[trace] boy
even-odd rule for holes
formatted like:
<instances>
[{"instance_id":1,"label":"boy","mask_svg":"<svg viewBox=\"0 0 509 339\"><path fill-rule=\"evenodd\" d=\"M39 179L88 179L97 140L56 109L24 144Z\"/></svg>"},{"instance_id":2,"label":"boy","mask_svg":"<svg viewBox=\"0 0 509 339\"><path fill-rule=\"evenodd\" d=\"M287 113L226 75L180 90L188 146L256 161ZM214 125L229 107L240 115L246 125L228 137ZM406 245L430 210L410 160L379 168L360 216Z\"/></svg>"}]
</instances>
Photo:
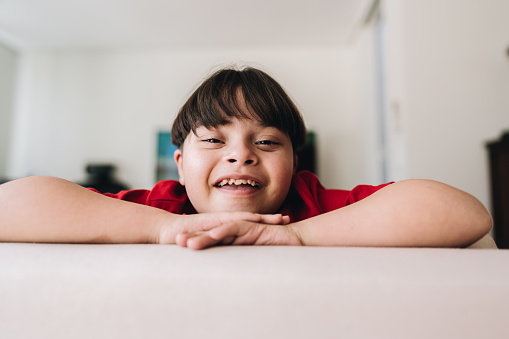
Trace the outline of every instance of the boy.
<instances>
[{"instance_id":1,"label":"boy","mask_svg":"<svg viewBox=\"0 0 509 339\"><path fill-rule=\"evenodd\" d=\"M194 92L178 113L172 129L172 141L178 148L174 155L179 169L179 181L162 181L150 191L138 190L102 195L58 178L42 177L23 178L0 186L0 241L136 243L176 243L196 250L220 244L241 244L339 246L466 246L482 237L491 227L491 217L479 201L466 193L441 183L427 180L410 180L378 186L359 186L350 191L324 189L315 176L308 172L295 173L297 165L296 152L304 142L305 128L300 113L279 84L264 72L249 67L242 70L226 69L216 72Z\"/></svg>"}]
</instances>

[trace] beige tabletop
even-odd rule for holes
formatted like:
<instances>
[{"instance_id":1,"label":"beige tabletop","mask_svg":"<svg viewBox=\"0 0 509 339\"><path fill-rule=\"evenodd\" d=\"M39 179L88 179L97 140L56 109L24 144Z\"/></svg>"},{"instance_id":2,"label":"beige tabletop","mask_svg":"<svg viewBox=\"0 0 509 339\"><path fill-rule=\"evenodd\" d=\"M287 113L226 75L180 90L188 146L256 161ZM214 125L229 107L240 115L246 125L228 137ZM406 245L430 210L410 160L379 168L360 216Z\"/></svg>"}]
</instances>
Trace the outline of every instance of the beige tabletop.
<instances>
[{"instance_id":1,"label":"beige tabletop","mask_svg":"<svg viewBox=\"0 0 509 339\"><path fill-rule=\"evenodd\" d=\"M171 245L90 245L0 244L0 338L505 338L509 333L509 251L488 249L333 248L303 247L223 247L194 251Z\"/></svg>"}]
</instances>

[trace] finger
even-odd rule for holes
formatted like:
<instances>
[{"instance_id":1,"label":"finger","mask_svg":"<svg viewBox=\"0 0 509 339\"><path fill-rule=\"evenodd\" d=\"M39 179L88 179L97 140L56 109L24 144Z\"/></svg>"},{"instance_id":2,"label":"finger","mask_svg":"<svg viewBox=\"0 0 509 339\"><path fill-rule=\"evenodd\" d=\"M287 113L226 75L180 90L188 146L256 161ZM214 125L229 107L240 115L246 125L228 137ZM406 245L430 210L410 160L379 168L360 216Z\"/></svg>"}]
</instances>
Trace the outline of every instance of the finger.
<instances>
[{"instance_id":1,"label":"finger","mask_svg":"<svg viewBox=\"0 0 509 339\"><path fill-rule=\"evenodd\" d=\"M187 240L189 239L189 235L185 233L179 233L181 234L177 234L175 238L175 243L180 246L185 247L187 246Z\"/></svg>"},{"instance_id":2,"label":"finger","mask_svg":"<svg viewBox=\"0 0 509 339\"><path fill-rule=\"evenodd\" d=\"M240 221L261 222L262 222L263 218L265 215L263 214L247 212L225 212L222 219L223 223L223 224L231 222Z\"/></svg>"},{"instance_id":3,"label":"finger","mask_svg":"<svg viewBox=\"0 0 509 339\"><path fill-rule=\"evenodd\" d=\"M208 235L208 233L205 233L190 237L189 237L186 242L186 246L191 249L196 250L204 249L218 244L222 241L213 238Z\"/></svg>"},{"instance_id":4,"label":"finger","mask_svg":"<svg viewBox=\"0 0 509 339\"><path fill-rule=\"evenodd\" d=\"M221 245L229 245L233 244L236 238L237 237L231 236L225 238L218 243Z\"/></svg>"},{"instance_id":5,"label":"finger","mask_svg":"<svg viewBox=\"0 0 509 339\"><path fill-rule=\"evenodd\" d=\"M175 243L180 246L185 247L187 247L187 243L189 239L196 237L197 237L204 234L204 232L195 232L191 233L187 232L183 232L176 235L175 239Z\"/></svg>"},{"instance_id":6,"label":"finger","mask_svg":"<svg viewBox=\"0 0 509 339\"><path fill-rule=\"evenodd\" d=\"M273 224L282 224L289 223L290 220L288 216L284 216L281 214L263 214L247 212L225 212L219 217L223 223L244 220L242 221L247 221L260 223Z\"/></svg>"},{"instance_id":7,"label":"finger","mask_svg":"<svg viewBox=\"0 0 509 339\"><path fill-rule=\"evenodd\" d=\"M239 237L243 237L249 232L256 233L260 233L254 230L261 225L259 224L247 222L235 222L233 223L229 223L211 230L207 233L210 237L219 241L229 239L233 239L233 241L240 240ZM249 240L246 241L249 243ZM240 242L244 243L243 241Z\"/></svg>"},{"instance_id":8,"label":"finger","mask_svg":"<svg viewBox=\"0 0 509 339\"><path fill-rule=\"evenodd\" d=\"M290 223L290 219L289 216L284 216L281 214L262 214L264 215L260 215L260 220L259 222L267 224L278 225L286 224Z\"/></svg>"},{"instance_id":9,"label":"finger","mask_svg":"<svg viewBox=\"0 0 509 339\"><path fill-rule=\"evenodd\" d=\"M262 223L276 225L287 224L291 221L289 216L284 216L281 214L275 214L271 215L267 214L266 215L262 215L261 221Z\"/></svg>"},{"instance_id":10,"label":"finger","mask_svg":"<svg viewBox=\"0 0 509 339\"><path fill-rule=\"evenodd\" d=\"M293 235L288 232L288 227L279 225L268 225L246 222L239 223L232 223L214 229L208 232L208 234L211 238L219 240L222 239L229 239L233 238L233 244L238 245L301 245L301 242Z\"/></svg>"},{"instance_id":11,"label":"finger","mask_svg":"<svg viewBox=\"0 0 509 339\"><path fill-rule=\"evenodd\" d=\"M202 231L208 231L226 224L244 221L258 223L273 225L284 225L290 223L290 219L288 216L284 216L280 214L260 214L248 212L221 212L219 213L208 213L190 216L188 216L186 224L181 230L183 232L190 232L190 233Z\"/></svg>"},{"instance_id":12,"label":"finger","mask_svg":"<svg viewBox=\"0 0 509 339\"><path fill-rule=\"evenodd\" d=\"M188 230L197 231L208 231L219 226L232 222L239 221L244 221L261 222L262 215L254 213L248 212L221 212L217 213L206 213L192 216L194 221L188 224Z\"/></svg>"}]
</instances>

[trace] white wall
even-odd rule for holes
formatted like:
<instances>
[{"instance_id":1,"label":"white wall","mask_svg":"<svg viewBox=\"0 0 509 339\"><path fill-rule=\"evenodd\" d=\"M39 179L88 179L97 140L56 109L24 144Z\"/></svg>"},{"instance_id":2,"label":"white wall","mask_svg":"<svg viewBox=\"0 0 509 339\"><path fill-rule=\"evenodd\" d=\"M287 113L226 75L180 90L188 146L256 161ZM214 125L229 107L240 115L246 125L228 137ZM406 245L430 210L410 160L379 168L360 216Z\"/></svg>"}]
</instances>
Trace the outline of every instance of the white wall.
<instances>
[{"instance_id":1,"label":"white wall","mask_svg":"<svg viewBox=\"0 0 509 339\"><path fill-rule=\"evenodd\" d=\"M83 180L83 165L89 161L113 161L120 167L120 177L135 187L150 187L154 181L156 130L170 127L175 114L189 93L213 67L237 61L260 65L282 83L301 108L308 126L318 133L320 177L327 187L350 188L359 183L380 183L380 170L377 123L373 103L376 94L371 73L373 31L368 28L358 33L347 49L310 49L306 47L291 49L254 49L210 50L83 51L24 53L20 59L19 91L16 99L14 128L12 133L8 174L13 177L35 174L55 175L72 180ZM471 193L489 206L489 192L485 143L499 136L502 130L509 128L509 62L505 52L509 45L508 1L502 0L429 0L383 0L381 8L386 29L386 84L388 124L389 180L423 177L443 181Z\"/></svg>"},{"instance_id":2,"label":"white wall","mask_svg":"<svg viewBox=\"0 0 509 339\"><path fill-rule=\"evenodd\" d=\"M17 58L17 54L12 50L0 43L0 179L7 176L7 155L9 147L11 135L11 128L13 112L13 104Z\"/></svg>"},{"instance_id":3,"label":"white wall","mask_svg":"<svg viewBox=\"0 0 509 339\"><path fill-rule=\"evenodd\" d=\"M389 63L388 72L389 111L393 130L397 124L403 130L397 138L405 142L405 147L398 152L405 152L406 163L398 174L414 178L431 178L448 183L475 195L485 204L489 205L489 186L486 142L498 138L503 129L509 129L509 61L506 51L509 46L509 19L509 2L504 0L476 1L450 0L386 0L384 13L388 28L387 46Z\"/></svg>"},{"instance_id":4,"label":"white wall","mask_svg":"<svg viewBox=\"0 0 509 339\"><path fill-rule=\"evenodd\" d=\"M105 51L26 53L22 59L23 74L17 116L16 133L10 165L10 176L17 177L32 174L53 175L77 181L84 179L83 167L87 161L112 161L120 167L119 176L134 187L150 187L154 184L156 133L159 128L169 128L176 113L192 90L214 67L226 65L234 61L262 67L275 77L287 90L300 107L309 128L318 133L320 176L328 187L350 187L359 182L372 181L357 157L355 143L350 140L353 128L359 125L356 115L352 114L351 53L337 49L311 50L304 48L292 50L199 50L174 52L162 50L142 51Z\"/></svg>"},{"instance_id":5,"label":"white wall","mask_svg":"<svg viewBox=\"0 0 509 339\"><path fill-rule=\"evenodd\" d=\"M350 97L348 109L343 120L343 125L337 132L342 141L336 145L339 150L338 162L337 166L339 170L335 175L341 176L344 183L348 183L345 187L352 187L359 183L376 185L384 182L382 161L381 136L379 101L380 90L377 75L378 71L376 55L376 30L374 22L370 22L359 31L349 48L349 55L347 67L349 73L347 86Z\"/></svg>"}]
</instances>

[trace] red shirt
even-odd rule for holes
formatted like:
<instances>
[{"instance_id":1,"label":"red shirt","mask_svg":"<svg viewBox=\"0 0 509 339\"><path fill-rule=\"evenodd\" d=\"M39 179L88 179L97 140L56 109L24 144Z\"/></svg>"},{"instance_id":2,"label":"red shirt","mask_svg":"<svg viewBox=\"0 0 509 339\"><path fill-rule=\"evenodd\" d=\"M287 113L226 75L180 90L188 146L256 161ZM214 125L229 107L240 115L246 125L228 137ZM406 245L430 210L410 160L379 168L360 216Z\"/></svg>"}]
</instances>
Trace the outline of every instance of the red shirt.
<instances>
[{"instance_id":1,"label":"red shirt","mask_svg":"<svg viewBox=\"0 0 509 339\"><path fill-rule=\"evenodd\" d=\"M361 200L389 184L385 184L377 186L363 185L356 186L352 191L333 189L325 189L322 185L317 177L312 173L307 171L300 171L293 176L292 183L288 196L277 213L290 216L291 222L299 221L346 206ZM189 200L184 186L180 185L179 181L169 180L159 182L150 190L140 190L122 191L117 194L113 194L107 193L106 196L159 208L177 214L195 214L196 212Z\"/></svg>"}]
</instances>

